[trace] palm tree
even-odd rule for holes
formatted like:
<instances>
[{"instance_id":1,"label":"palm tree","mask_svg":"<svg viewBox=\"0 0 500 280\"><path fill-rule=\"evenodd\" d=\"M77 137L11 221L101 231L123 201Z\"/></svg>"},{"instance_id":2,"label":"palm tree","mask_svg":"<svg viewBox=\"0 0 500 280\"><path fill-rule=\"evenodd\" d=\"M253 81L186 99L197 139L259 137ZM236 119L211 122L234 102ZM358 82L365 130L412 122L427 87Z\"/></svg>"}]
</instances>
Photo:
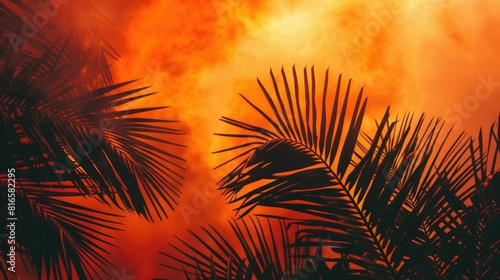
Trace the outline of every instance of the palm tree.
<instances>
[{"instance_id":1,"label":"palm tree","mask_svg":"<svg viewBox=\"0 0 500 280\"><path fill-rule=\"evenodd\" d=\"M120 229L119 215L86 206L86 199L98 200L106 205L135 213L150 221L167 217L168 208L173 209L182 179L183 159L170 149L183 145L165 139L184 134L180 130L169 126L175 121L146 118L140 114L162 109L167 107L141 108L125 110L118 107L155 93L142 93L146 88L120 90L130 82L113 84L107 60L113 52L94 29L83 30L79 27L62 27L50 22L20 46L11 40L14 33L19 33L26 23L21 18L39 11L40 7L28 1L0 3L0 31L3 37L0 58L0 144L3 148L0 159L2 202L7 200L8 179L15 177L15 194L13 211L2 206L1 219L16 218L15 234L18 270L21 261L37 279L108 278L112 265L106 252L113 243L113 231ZM15 277L2 262L1 270L5 279ZM9 243L3 241L0 249L4 257L11 249ZM2 232L2 239L9 235L6 227Z\"/></svg>"},{"instance_id":2,"label":"palm tree","mask_svg":"<svg viewBox=\"0 0 500 280\"><path fill-rule=\"evenodd\" d=\"M391 121L388 108L372 132L361 132L367 102L362 89L351 103L351 80L343 87L340 74L332 98L328 88L329 75L327 70L321 91L317 94L315 68L303 70L302 85L294 66L293 81L290 85L285 70L281 70L282 88L271 70L274 96L258 81L270 108L268 112L242 96L259 115L267 120L269 128L222 116L222 121L240 130L234 133L218 135L240 139L253 139L218 152L239 151L225 163L236 161L236 167L219 181L220 187L231 203L235 204L238 220L231 223L234 235L231 239L212 227L203 229L207 238L196 237L198 244L182 242L170 245L177 253L162 253L178 265L162 264L185 273L186 279L499 279L499 258L498 209L497 204L500 175L498 161L500 146L498 122L490 127L486 142L481 131L476 141L462 133L452 139L451 130L444 130L444 121L406 114ZM270 214L250 216L256 208L262 208ZM272 214L273 209L284 209L286 214ZM227 240L238 240L237 244L230 244Z\"/></svg>"}]
</instances>

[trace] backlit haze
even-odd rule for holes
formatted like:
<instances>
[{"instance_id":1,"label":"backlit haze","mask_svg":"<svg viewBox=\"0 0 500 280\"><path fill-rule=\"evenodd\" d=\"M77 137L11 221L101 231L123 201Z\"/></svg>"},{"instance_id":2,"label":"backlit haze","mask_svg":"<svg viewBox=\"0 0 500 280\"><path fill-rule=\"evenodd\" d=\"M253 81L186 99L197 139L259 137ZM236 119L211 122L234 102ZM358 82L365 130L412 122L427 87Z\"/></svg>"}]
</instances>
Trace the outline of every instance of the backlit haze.
<instances>
[{"instance_id":1,"label":"backlit haze","mask_svg":"<svg viewBox=\"0 0 500 280\"><path fill-rule=\"evenodd\" d=\"M118 248L113 253L119 260L118 268L124 267L128 273L139 279L168 276L175 279L175 275L167 275L170 271L157 265L160 259L159 250L168 250L167 242L175 242L174 234L189 240L187 229L199 232L199 226L209 223L222 230L228 230L227 220L233 218L232 205L226 205L223 197L214 193L214 184L226 172L210 172L228 156L210 154L231 144L228 139L212 136L216 132L229 132L228 126L218 120L222 115L251 122L256 115L237 93L242 93L257 104L265 104L256 81L257 76L270 88L269 71L271 67L278 77L282 66L290 76L293 64L301 74L304 67L314 66L318 77L322 81L325 69L330 68L331 88L339 73L353 80L353 90L357 91L364 86L368 107L365 129L372 129L374 119L380 119L385 108L390 105L393 118L408 111L444 118L448 123L475 136L480 126L489 127L499 113L500 95L500 1L318 1L125 1L105 0L102 5L116 16L106 28L106 37L121 56L111 67L115 82L138 79L131 87L150 85L158 94L130 104L135 107L167 105L172 107L152 114L154 118L178 119L186 135L180 142L188 146L183 152L187 162L182 196L178 202L185 209L198 209L196 214L186 216L178 207L167 220L153 224L129 214L124 221L124 231L118 234ZM209 191L208 203L195 200L204 191Z\"/></svg>"}]
</instances>

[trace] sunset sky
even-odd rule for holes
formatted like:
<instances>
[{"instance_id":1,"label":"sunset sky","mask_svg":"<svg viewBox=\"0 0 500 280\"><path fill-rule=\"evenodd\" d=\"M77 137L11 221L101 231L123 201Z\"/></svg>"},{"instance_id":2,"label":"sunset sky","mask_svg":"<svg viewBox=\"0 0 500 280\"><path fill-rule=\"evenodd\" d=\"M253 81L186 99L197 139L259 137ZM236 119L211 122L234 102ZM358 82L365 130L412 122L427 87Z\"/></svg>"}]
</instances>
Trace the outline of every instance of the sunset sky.
<instances>
[{"instance_id":1,"label":"sunset sky","mask_svg":"<svg viewBox=\"0 0 500 280\"><path fill-rule=\"evenodd\" d=\"M366 130L379 118L387 106L391 105L392 117L410 111L419 114L424 112L430 117L441 117L459 130L465 130L475 136L481 125L485 128L492 124L499 113L500 95L500 2L495 0L475 1L458 0L416 1L250 1L163 1L159 0L139 1L104 0L100 8L112 15L109 23L103 23L105 37L121 56L111 67L115 82L138 79L131 87L151 85L158 94L130 104L135 107L170 105L169 109L158 111L150 116L157 118L180 120L179 127L186 131L186 137L176 139L188 147L182 151L187 162L182 196L179 200L180 207L195 207L197 194L207 189L213 192L215 184L227 170L210 172L228 156L210 154L231 144L228 140L214 136L214 132L228 132L230 128L218 120L223 115L251 122L253 117L251 109L237 93L243 94L260 105L264 100L256 81L258 76L265 85L270 86L269 69L279 73L282 66L290 75L293 64L300 73L304 67L314 66L320 78L328 67L333 82L341 72L345 79L352 78L354 92L364 86L368 102ZM176 242L172 235L179 235L188 240L187 229L197 232L200 226L210 223L221 230L228 229L227 220L233 218L232 205L227 205L220 193L208 196L208 204L187 219L177 207L168 220L152 224L133 215L127 215L123 232L118 234L118 248L113 253L118 259L117 266L138 279L172 276L170 271L156 264L167 260L157 252L168 250L167 242Z\"/></svg>"}]
</instances>

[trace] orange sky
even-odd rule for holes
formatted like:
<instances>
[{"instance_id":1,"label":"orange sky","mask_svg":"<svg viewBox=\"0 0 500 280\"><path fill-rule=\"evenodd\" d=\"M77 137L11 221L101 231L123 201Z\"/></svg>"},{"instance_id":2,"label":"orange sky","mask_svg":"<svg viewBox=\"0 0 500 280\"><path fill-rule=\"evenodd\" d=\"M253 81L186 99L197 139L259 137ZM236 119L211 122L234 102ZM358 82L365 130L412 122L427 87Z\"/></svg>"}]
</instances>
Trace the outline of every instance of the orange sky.
<instances>
[{"instance_id":1,"label":"orange sky","mask_svg":"<svg viewBox=\"0 0 500 280\"><path fill-rule=\"evenodd\" d=\"M110 9L123 19L112 22L106 36L122 57L112 66L115 82L141 78L131 86L153 85L152 90L161 92L157 95L132 103L133 107L167 105L173 107L151 115L158 118L178 118L187 132L184 142L187 146L184 156L187 160L187 170L180 205L191 207L197 192L203 192L204 187L213 192L213 185L224 173L210 173L211 169L228 156L215 156L210 153L228 145L227 141L213 136L213 132L227 132L227 127L217 120L223 115L248 120L252 118L251 111L237 93L243 93L252 100L264 104L256 82L256 76L269 86L269 69L273 68L277 75L282 65L289 74L294 63L301 72L304 66L315 66L319 78L329 66L332 82L340 72L347 78L352 77L355 91L365 85L365 94L369 97L368 120L381 117L382 112L389 104L394 115L408 111L442 117L460 129L468 130L475 135L480 125L489 126L497 117L500 98L500 34L500 2L495 0L475 1L400 1L348 1L251 1L187 1L183 2L152 0L139 2L108 0ZM173 240L172 234L186 236L186 229L196 230L208 222L221 229L227 228L226 220L232 217L231 206L225 205L224 199L218 194L208 198L208 204L195 215L190 216L188 224L180 211L173 212L169 220L152 224L133 216L127 216L124 232L118 234L117 264L138 279L166 276L168 271L157 265L159 255L157 250L167 250L166 242Z\"/></svg>"}]
</instances>

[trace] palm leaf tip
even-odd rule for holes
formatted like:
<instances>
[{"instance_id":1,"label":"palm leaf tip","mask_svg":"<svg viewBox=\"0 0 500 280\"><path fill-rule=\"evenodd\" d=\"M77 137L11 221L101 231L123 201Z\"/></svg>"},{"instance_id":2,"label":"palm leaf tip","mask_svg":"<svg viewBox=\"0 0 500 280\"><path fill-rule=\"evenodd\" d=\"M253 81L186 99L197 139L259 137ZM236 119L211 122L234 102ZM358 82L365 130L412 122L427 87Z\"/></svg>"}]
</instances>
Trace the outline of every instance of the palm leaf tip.
<instances>
[{"instance_id":1,"label":"palm leaf tip","mask_svg":"<svg viewBox=\"0 0 500 280\"><path fill-rule=\"evenodd\" d=\"M53 69L50 71L39 73L18 61L8 61L2 73L3 81L9 84L0 93L0 99L4 101L7 108L16 106L14 114L6 112L2 115L16 127L8 137L21 137L43 149L48 166L52 166L60 184L71 186L88 195L93 195L104 202L109 201L117 206L136 212L148 219L166 216L162 202L171 207L179 193L182 177L182 163L184 159L168 148L184 146L170 139L182 134L181 130L169 127L162 121L132 115L162 109L167 107L140 108L125 110L116 110L116 106L130 103L140 98L145 98L153 93L140 94L142 89L118 91L129 82L95 88L84 84L92 78L90 73L74 72L69 79L63 74L68 67L79 67L87 62L87 58L68 56L64 64L54 64L52 57L65 56L64 40L47 51L47 55L42 58L30 58L43 69ZM9 69L22 69L22 71L9 71ZM48 87L48 81L52 81Z\"/></svg>"},{"instance_id":2,"label":"palm leaf tip","mask_svg":"<svg viewBox=\"0 0 500 280\"><path fill-rule=\"evenodd\" d=\"M339 171L338 176L342 176L350 164L349 160L355 152L357 136L360 132L364 112L366 108L366 100L363 96L361 90L353 107L349 127L345 127L344 123L348 122L349 96L351 81L347 84L343 102L341 98L341 75L339 75L334 96L328 96L328 69L325 73L324 83L320 94L316 94L316 80L314 66L309 72L304 69L303 80L303 91L299 90L301 87L295 67L292 67L293 83L289 85L287 76L283 68L281 72L284 90L279 87L277 79L271 69L270 73L274 91L274 97L258 79L258 83L271 109L270 112L266 112L242 95L245 101L253 108L267 121L268 127L251 124L222 116L222 121L244 131L243 133L218 134L222 136L251 139L256 141L246 142L217 152L238 150L242 152L221 165L244 158L230 173L219 182L226 193L232 197L232 202L240 201L246 201L239 209L250 206L257 201L265 202L274 200L283 194L277 189L287 186L298 189L300 182L311 180L312 172L326 170L336 163ZM258 189L241 195L246 185L266 179L275 181ZM281 182L279 178L294 172L294 177L286 177L294 181ZM261 200L258 195L264 190L268 190L267 194L272 196ZM279 160L277 154L286 155ZM290 197L280 197L284 200L293 199ZM326 177L327 182L336 179ZM310 186L307 190L314 190L315 186ZM333 106L326 104L333 100ZM344 149L338 149L342 144ZM238 198L234 199L237 192Z\"/></svg>"}]
</instances>

